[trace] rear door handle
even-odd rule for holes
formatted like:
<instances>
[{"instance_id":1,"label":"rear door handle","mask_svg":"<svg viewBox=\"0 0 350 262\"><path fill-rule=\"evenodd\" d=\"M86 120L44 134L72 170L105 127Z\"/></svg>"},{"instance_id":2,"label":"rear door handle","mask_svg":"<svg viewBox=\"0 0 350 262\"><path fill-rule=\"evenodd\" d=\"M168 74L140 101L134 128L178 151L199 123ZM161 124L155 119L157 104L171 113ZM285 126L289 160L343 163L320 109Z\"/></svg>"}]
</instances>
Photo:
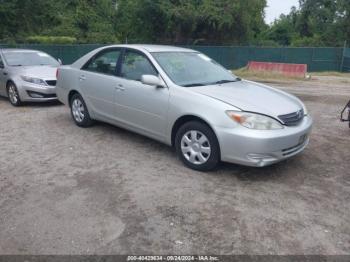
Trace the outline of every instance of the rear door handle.
<instances>
[{"instance_id":1,"label":"rear door handle","mask_svg":"<svg viewBox=\"0 0 350 262\"><path fill-rule=\"evenodd\" d=\"M79 78L80 81L82 81L86 80L86 77L83 75L82 74Z\"/></svg>"},{"instance_id":2,"label":"rear door handle","mask_svg":"<svg viewBox=\"0 0 350 262\"><path fill-rule=\"evenodd\" d=\"M8 75L8 73L7 72L3 72L3 75Z\"/></svg>"}]
</instances>

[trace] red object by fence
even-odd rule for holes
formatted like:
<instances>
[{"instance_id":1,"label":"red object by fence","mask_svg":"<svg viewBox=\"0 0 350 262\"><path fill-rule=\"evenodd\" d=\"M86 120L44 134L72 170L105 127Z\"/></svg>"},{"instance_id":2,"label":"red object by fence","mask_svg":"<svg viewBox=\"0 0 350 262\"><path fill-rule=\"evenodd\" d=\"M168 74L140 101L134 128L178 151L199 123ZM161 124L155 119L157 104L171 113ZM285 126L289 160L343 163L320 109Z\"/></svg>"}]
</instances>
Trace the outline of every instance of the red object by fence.
<instances>
[{"instance_id":1,"label":"red object by fence","mask_svg":"<svg viewBox=\"0 0 350 262\"><path fill-rule=\"evenodd\" d=\"M307 72L307 65L305 64L290 64L282 63L262 62L250 61L248 64L248 69L252 71L262 71L282 74L286 76L301 77L305 77Z\"/></svg>"}]
</instances>

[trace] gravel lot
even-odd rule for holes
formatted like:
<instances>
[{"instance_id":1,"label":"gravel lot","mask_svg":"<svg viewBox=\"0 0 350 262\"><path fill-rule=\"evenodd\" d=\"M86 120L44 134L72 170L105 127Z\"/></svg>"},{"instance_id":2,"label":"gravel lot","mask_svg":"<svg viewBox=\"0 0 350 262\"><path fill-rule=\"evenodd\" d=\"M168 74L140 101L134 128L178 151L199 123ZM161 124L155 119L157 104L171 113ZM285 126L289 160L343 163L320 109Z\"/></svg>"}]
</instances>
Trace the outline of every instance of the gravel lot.
<instances>
[{"instance_id":1,"label":"gravel lot","mask_svg":"<svg viewBox=\"0 0 350 262\"><path fill-rule=\"evenodd\" d=\"M88 129L77 128L71 119L68 108L56 103L37 105L31 104L15 109L4 98L0 100L0 254L235 254L350 254L350 129L338 120L340 111L350 98L350 78L320 77L311 81L274 83L281 88L297 95L305 102L315 122L310 145L304 153L294 158L276 165L260 169L224 164L215 172L201 173L187 169L180 162L171 148L143 137L106 124L98 124Z\"/></svg>"}]
</instances>

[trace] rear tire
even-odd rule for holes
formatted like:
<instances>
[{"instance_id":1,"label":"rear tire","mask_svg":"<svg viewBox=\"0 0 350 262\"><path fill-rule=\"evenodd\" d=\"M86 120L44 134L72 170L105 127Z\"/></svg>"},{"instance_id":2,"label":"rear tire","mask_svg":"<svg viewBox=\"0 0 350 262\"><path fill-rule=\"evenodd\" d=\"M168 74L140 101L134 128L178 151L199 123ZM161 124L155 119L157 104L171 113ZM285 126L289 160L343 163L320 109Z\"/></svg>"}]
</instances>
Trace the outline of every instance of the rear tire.
<instances>
[{"instance_id":1,"label":"rear tire","mask_svg":"<svg viewBox=\"0 0 350 262\"><path fill-rule=\"evenodd\" d=\"M8 96L10 104L16 107L20 106L22 103L19 95L18 90L16 86L13 82L9 82L7 86L7 94Z\"/></svg>"},{"instance_id":2,"label":"rear tire","mask_svg":"<svg viewBox=\"0 0 350 262\"><path fill-rule=\"evenodd\" d=\"M199 171L208 171L212 170L216 168L220 160L220 151L219 144L217 138L215 134L209 126L205 124L198 121L192 121L186 123L180 127L176 135L175 142L176 151L178 155L184 164L190 168Z\"/></svg>"},{"instance_id":3,"label":"rear tire","mask_svg":"<svg viewBox=\"0 0 350 262\"><path fill-rule=\"evenodd\" d=\"M94 122L91 118L84 100L81 95L77 93L78 94L74 94L70 100L70 102L71 114L74 121L79 127L84 127L84 128L92 126Z\"/></svg>"}]
</instances>

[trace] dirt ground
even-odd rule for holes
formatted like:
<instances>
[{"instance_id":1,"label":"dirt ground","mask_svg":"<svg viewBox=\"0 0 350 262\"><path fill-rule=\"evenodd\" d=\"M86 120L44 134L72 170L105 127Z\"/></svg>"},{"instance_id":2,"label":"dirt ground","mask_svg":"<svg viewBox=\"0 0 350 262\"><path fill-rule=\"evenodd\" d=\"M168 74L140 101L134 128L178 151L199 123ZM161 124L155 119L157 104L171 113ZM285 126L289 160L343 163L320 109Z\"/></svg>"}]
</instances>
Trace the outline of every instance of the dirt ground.
<instances>
[{"instance_id":1,"label":"dirt ground","mask_svg":"<svg viewBox=\"0 0 350 262\"><path fill-rule=\"evenodd\" d=\"M68 108L56 103L36 105L31 104L15 109L4 98L0 100L0 254L209 254L320 254L335 255L350 254L350 130L346 124L339 121L339 113L350 98L350 78L319 76L309 81L299 81L274 82L273 85L296 95L305 102L315 122L310 144L304 153L277 165L260 169L223 163L216 172L200 173L185 168L177 158L171 148L143 137L109 125L100 123L89 129L78 128L71 119Z\"/></svg>"}]
</instances>

